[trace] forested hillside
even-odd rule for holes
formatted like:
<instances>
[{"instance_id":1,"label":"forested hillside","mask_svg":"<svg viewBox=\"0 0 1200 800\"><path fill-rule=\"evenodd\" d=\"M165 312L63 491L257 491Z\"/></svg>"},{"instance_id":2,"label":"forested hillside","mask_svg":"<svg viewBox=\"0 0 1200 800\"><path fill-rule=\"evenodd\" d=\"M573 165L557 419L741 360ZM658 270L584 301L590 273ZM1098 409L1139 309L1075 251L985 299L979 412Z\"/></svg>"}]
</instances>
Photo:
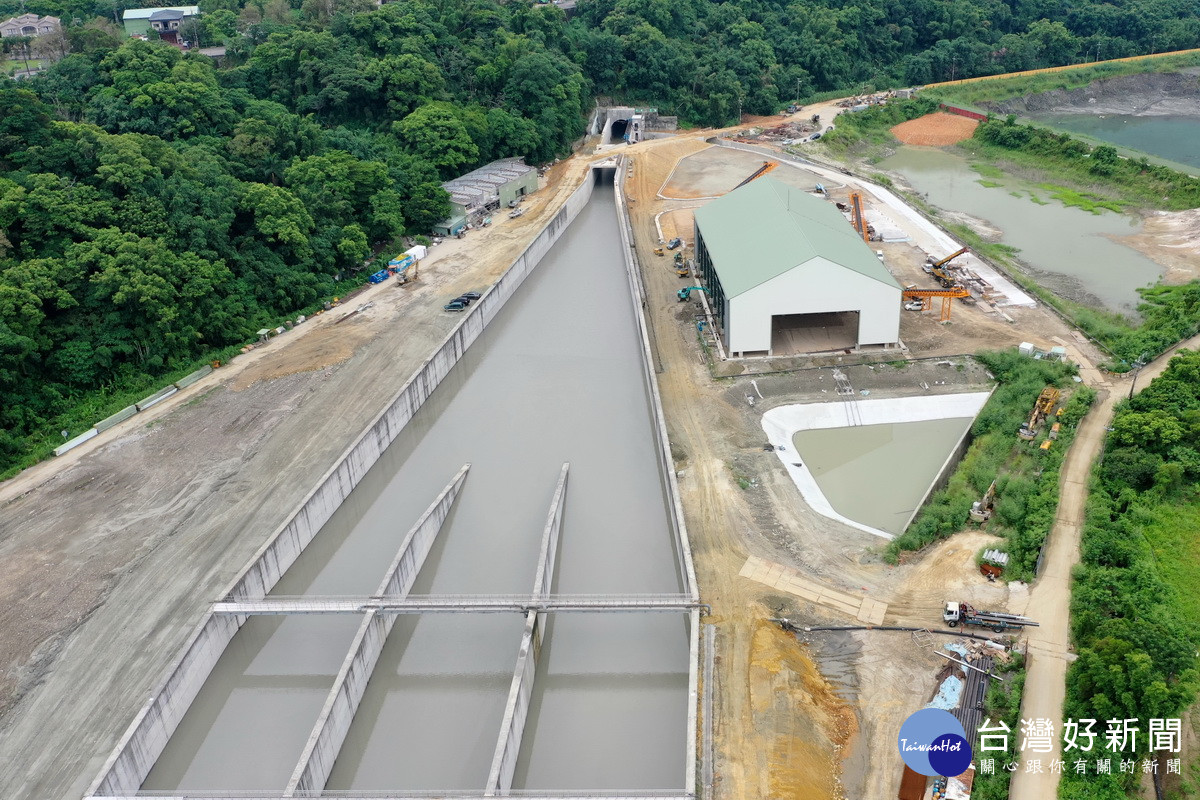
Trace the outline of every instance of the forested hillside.
<instances>
[{"instance_id":1,"label":"forested hillside","mask_svg":"<svg viewBox=\"0 0 1200 800\"><path fill-rule=\"evenodd\" d=\"M188 365L338 291L335 279L360 266L374 245L425 231L449 209L439 182L495 158L520 155L537 164L570 151L597 94L656 106L690 124L727 125L741 112L773 113L783 101L823 91L919 82L1200 45L1200 23L1186 6L1162 0L1123 6L1053 0L939 0L787 3L776 0L580 0L572 21L558 7L521 0L404 0L378 8L369 0L207 0L183 35L199 45L226 45L224 65L154 42L129 42L115 23L127 5L81 0L4 0L0 17L24 11L61 17L64 30L37 43L4 39L9 60L44 59L45 71L17 84L0 78L0 474L46 450L50 435L88 427L108 397L153 386L154 376Z\"/></svg>"}]
</instances>

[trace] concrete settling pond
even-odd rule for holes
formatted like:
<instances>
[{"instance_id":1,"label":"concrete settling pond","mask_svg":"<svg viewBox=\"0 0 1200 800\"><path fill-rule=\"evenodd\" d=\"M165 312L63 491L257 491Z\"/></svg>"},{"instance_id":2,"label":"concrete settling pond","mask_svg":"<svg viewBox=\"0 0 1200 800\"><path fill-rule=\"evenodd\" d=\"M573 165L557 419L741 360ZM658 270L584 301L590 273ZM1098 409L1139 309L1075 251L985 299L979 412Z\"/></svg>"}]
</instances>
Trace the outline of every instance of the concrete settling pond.
<instances>
[{"instance_id":1,"label":"concrete settling pond","mask_svg":"<svg viewBox=\"0 0 1200 800\"><path fill-rule=\"evenodd\" d=\"M1000 186L985 186L963 156L932 148L902 146L895 155L879 163L884 168L899 173L917 190L927 195L928 202L943 209L964 212L994 225L1004 233L1000 241L1019 250L1019 258L1036 271L1039 282L1063 296L1133 316L1139 300L1136 289L1156 283L1166 271L1160 264L1109 238L1140 233L1141 221L1133 217L1106 211L1096 215L1051 199L1047 190L1029 182L1009 176L987 180Z\"/></svg>"},{"instance_id":2,"label":"concrete settling pond","mask_svg":"<svg viewBox=\"0 0 1200 800\"><path fill-rule=\"evenodd\" d=\"M640 368L642 356L610 185L595 187L592 200L277 584L271 596L370 595L404 534L466 461L473 465L417 579L411 594L529 594L546 517L562 463L571 462L554 593L678 593L683 584L658 463L651 405ZM679 790L686 764L689 663L688 619L684 614L550 614L513 785L513 790ZM485 784L521 637L521 615L457 613L398 616L325 788L345 791L452 790L479 792ZM250 618L234 637L144 783L145 791L283 790L359 623L357 618L299 615Z\"/></svg>"},{"instance_id":3,"label":"concrete settling pond","mask_svg":"<svg viewBox=\"0 0 1200 800\"><path fill-rule=\"evenodd\" d=\"M963 452L971 424L990 394L976 393L868 400L850 398L841 402L781 406L765 412L761 425L806 502L817 512L858 529L890 539L902 533L932 491L945 480Z\"/></svg>"},{"instance_id":4,"label":"concrete settling pond","mask_svg":"<svg viewBox=\"0 0 1200 800\"><path fill-rule=\"evenodd\" d=\"M974 420L970 417L902 423L889 423L840 428L799 431L792 438L799 460L809 468L819 488L837 512L862 523L896 535L901 533L955 446Z\"/></svg>"}]
</instances>

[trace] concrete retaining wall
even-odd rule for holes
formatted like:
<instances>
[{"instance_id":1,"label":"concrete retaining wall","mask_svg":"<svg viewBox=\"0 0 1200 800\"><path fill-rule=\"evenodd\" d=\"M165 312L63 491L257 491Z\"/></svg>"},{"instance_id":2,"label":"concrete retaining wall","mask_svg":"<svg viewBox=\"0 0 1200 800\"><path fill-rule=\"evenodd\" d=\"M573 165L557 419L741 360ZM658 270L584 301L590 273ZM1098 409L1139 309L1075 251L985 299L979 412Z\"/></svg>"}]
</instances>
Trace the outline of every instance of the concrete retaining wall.
<instances>
[{"instance_id":1,"label":"concrete retaining wall","mask_svg":"<svg viewBox=\"0 0 1200 800\"><path fill-rule=\"evenodd\" d=\"M621 157L615 181L615 192L624 260L636 311L635 317L643 349L643 378L650 401L653 421L658 441L656 455L663 477L670 522L672 526L685 590L697 602L699 597L690 544L687 534L674 464L671 454L660 393L654 370L646 308L646 296L633 245L631 225L623 192L623 185L627 168L625 160Z\"/></svg>"},{"instance_id":2,"label":"concrete retaining wall","mask_svg":"<svg viewBox=\"0 0 1200 800\"><path fill-rule=\"evenodd\" d=\"M945 487L958 467L973 439L971 435L971 427L968 427L950 453L940 469L936 477L905 524L905 530L920 512L933 493ZM994 393L994 389L988 395L988 401Z\"/></svg>"},{"instance_id":3,"label":"concrete retaining wall","mask_svg":"<svg viewBox=\"0 0 1200 800\"><path fill-rule=\"evenodd\" d=\"M69 440L54 450L54 455L59 456L65 453L98 435L97 428L92 428L87 431Z\"/></svg>"},{"instance_id":4,"label":"concrete retaining wall","mask_svg":"<svg viewBox=\"0 0 1200 800\"><path fill-rule=\"evenodd\" d=\"M535 239L466 315L374 420L309 493L295 513L269 539L224 594L231 599L262 599L289 567L480 334L590 200L594 183L586 179ZM161 688L137 717L89 791L89 795L111 796L136 792L173 733L198 690L211 673L226 645L246 618L232 615L216 617L210 612L182 656L172 667ZM106 420L109 427L134 415L137 407L131 406Z\"/></svg>"},{"instance_id":5,"label":"concrete retaining wall","mask_svg":"<svg viewBox=\"0 0 1200 800\"><path fill-rule=\"evenodd\" d=\"M96 423L94 427L98 432L103 432L132 417L136 414L138 409L135 405L131 405L104 419Z\"/></svg>"}]
</instances>

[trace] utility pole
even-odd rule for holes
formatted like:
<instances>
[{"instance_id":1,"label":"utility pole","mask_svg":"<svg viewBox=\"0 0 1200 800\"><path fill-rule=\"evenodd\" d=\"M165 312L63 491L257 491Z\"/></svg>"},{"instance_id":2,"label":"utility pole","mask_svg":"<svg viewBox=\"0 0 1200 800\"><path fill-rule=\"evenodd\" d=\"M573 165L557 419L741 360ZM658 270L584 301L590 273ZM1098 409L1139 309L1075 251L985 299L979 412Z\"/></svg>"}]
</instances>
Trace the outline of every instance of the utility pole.
<instances>
[{"instance_id":1,"label":"utility pole","mask_svg":"<svg viewBox=\"0 0 1200 800\"><path fill-rule=\"evenodd\" d=\"M1134 395L1137 379L1141 369L1144 365L1148 354L1144 353L1132 366L1133 372L1133 376L1129 396L1130 401Z\"/></svg>"}]
</instances>

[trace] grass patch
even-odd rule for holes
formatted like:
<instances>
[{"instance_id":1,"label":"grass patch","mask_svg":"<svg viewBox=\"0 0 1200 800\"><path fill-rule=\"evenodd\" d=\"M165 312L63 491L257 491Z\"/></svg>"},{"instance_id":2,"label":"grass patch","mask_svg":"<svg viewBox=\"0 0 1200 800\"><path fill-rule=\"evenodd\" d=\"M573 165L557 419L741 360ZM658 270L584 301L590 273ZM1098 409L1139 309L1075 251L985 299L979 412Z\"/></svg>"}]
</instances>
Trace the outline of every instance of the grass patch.
<instances>
[{"instance_id":1,"label":"grass patch","mask_svg":"<svg viewBox=\"0 0 1200 800\"><path fill-rule=\"evenodd\" d=\"M980 179L975 182L986 188L997 188L1002 186L1002 184L997 182L985 179Z\"/></svg>"},{"instance_id":2,"label":"grass patch","mask_svg":"<svg viewBox=\"0 0 1200 800\"><path fill-rule=\"evenodd\" d=\"M1006 177L1006 174L999 168L991 164L977 162L970 165L970 169L976 172L986 178L1000 179Z\"/></svg>"},{"instance_id":3,"label":"grass patch","mask_svg":"<svg viewBox=\"0 0 1200 800\"><path fill-rule=\"evenodd\" d=\"M1101 214L1103 209L1122 214L1124 210L1121 204L1094 194L1082 192L1063 186L1046 183L1041 183L1039 187L1050 193L1051 197L1068 207L1076 207L1094 214Z\"/></svg>"},{"instance_id":4,"label":"grass patch","mask_svg":"<svg viewBox=\"0 0 1200 800\"><path fill-rule=\"evenodd\" d=\"M1173 606L1183 622L1195 630L1200 630L1200 532L1200 501L1194 498L1190 503L1177 505L1157 504L1149 508L1138 507L1133 519L1150 547L1150 551L1162 577L1178 591L1178 597Z\"/></svg>"},{"instance_id":5,"label":"grass patch","mask_svg":"<svg viewBox=\"0 0 1200 800\"><path fill-rule=\"evenodd\" d=\"M1098 80L1122 75L1155 72L1173 72L1185 68L1200 65L1200 53L1170 56L1149 56L1132 61L1103 63L1055 72L999 79L989 79L958 85L925 89L925 93L947 102L969 105L978 105L1006 100L1015 97L1057 90L1070 90L1084 87Z\"/></svg>"}]
</instances>

